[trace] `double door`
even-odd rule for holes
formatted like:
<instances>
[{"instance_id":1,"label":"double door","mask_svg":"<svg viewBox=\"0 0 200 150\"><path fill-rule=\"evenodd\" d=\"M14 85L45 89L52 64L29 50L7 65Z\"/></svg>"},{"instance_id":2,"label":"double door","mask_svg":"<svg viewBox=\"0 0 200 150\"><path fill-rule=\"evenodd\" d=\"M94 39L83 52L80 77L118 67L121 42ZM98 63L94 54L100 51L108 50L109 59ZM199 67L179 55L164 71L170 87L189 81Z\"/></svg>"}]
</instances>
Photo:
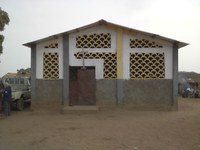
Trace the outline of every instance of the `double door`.
<instances>
[{"instance_id":1,"label":"double door","mask_svg":"<svg viewBox=\"0 0 200 150\"><path fill-rule=\"evenodd\" d=\"M70 86L69 94L70 102L69 100L69 105L95 105L96 103L96 93L95 95L96 89L95 71L95 68L93 67L88 67L85 69L83 69L79 67L70 67L70 83L69 88Z\"/></svg>"}]
</instances>

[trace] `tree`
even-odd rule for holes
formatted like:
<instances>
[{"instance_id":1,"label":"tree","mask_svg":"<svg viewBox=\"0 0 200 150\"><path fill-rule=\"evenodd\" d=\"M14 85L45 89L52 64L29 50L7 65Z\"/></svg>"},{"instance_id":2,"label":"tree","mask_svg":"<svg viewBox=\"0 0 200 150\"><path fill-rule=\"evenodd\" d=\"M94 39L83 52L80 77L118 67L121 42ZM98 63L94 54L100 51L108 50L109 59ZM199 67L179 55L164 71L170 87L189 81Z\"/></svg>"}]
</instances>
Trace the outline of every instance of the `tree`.
<instances>
[{"instance_id":1,"label":"tree","mask_svg":"<svg viewBox=\"0 0 200 150\"><path fill-rule=\"evenodd\" d=\"M31 74L31 68L24 69L22 68L17 70L17 74L20 75L30 76Z\"/></svg>"},{"instance_id":2,"label":"tree","mask_svg":"<svg viewBox=\"0 0 200 150\"><path fill-rule=\"evenodd\" d=\"M3 31L6 24L7 25L8 25L10 21L8 14L8 13L2 10L0 6L0 31ZM2 44L4 40L4 36L0 34L0 54L3 53L3 48Z\"/></svg>"}]
</instances>

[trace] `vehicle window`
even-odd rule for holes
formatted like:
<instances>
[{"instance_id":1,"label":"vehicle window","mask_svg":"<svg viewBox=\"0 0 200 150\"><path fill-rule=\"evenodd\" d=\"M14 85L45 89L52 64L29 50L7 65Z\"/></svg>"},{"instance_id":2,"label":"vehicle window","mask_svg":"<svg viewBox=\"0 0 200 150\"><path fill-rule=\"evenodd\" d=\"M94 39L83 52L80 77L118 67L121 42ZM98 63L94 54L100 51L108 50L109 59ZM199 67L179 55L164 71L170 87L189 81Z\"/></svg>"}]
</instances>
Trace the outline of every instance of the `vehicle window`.
<instances>
[{"instance_id":1,"label":"vehicle window","mask_svg":"<svg viewBox=\"0 0 200 150\"><path fill-rule=\"evenodd\" d=\"M9 78L9 82L7 83L11 84L14 84L15 82L14 78Z\"/></svg>"},{"instance_id":2,"label":"vehicle window","mask_svg":"<svg viewBox=\"0 0 200 150\"><path fill-rule=\"evenodd\" d=\"M24 84L24 79L22 77L20 80L20 84Z\"/></svg>"},{"instance_id":3,"label":"vehicle window","mask_svg":"<svg viewBox=\"0 0 200 150\"><path fill-rule=\"evenodd\" d=\"M15 84L19 84L19 78L15 78Z\"/></svg>"},{"instance_id":4,"label":"vehicle window","mask_svg":"<svg viewBox=\"0 0 200 150\"><path fill-rule=\"evenodd\" d=\"M10 84L10 82L8 78L6 78L5 81L6 82Z\"/></svg>"}]
</instances>

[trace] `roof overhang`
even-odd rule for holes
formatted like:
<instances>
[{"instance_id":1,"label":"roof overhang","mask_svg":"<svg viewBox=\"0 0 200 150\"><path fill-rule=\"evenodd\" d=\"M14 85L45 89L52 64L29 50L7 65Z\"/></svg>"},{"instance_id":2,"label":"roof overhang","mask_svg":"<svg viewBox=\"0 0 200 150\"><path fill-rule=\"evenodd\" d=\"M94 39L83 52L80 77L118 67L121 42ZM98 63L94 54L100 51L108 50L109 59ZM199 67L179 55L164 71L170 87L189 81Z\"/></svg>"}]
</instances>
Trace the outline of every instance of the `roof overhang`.
<instances>
[{"instance_id":1,"label":"roof overhang","mask_svg":"<svg viewBox=\"0 0 200 150\"><path fill-rule=\"evenodd\" d=\"M31 48L31 46L40 42L49 40L56 39L61 36L68 34L71 34L72 33L81 31L87 29L97 26L104 25L110 25L118 27L129 31L129 32L133 32L138 33L149 36L153 38L156 38L162 40L167 41L174 44L177 44L178 48L181 48L188 45L188 43L183 42L179 41L169 38L155 34L134 29L123 26L109 22L106 21L102 19L103 20L100 20L91 24L90 24L77 28L64 32L52 35L41 39L30 42L23 44L23 45Z\"/></svg>"}]
</instances>

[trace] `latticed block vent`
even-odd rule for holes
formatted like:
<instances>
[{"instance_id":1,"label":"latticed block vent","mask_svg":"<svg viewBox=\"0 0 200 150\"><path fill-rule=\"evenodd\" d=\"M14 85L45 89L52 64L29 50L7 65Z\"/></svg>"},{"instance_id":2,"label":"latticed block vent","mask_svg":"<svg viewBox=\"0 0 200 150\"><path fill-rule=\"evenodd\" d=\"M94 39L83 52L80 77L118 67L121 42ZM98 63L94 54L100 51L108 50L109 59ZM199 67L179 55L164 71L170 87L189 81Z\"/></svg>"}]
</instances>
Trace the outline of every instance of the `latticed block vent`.
<instances>
[{"instance_id":1,"label":"latticed block vent","mask_svg":"<svg viewBox=\"0 0 200 150\"><path fill-rule=\"evenodd\" d=\"M162 48L163 46L151 41L144 39L130 39L130 47L133 48Z\"/></svg>"},{"instance_id":2,"label":"latticed block vent","mask_svg":"<svg viewBox=\"0 0 200 150\"><path fill-rule=\"evenodd\" d=\"M79 48L111 48L111 34L109 33L102 33L98 34L94 34L86 35L78 36L76 39L76 47Z\"/></svg>"},{"instance_id":3,"label":"latticed block vent","mask_svg":"<svg viewBox=\"0 0 200 150\"><path fill-rule=\"evenodd\" d=\"M84 59L104 59L104 70L103 68L104 74L104 78L110 79L114 79L117 78L117 58L116 53L109 53L101 52L103 53L86 52L82 53L84 52L77 52L79 53L75 53L74 56L78 59L83 59L84 56Z\"/></svg>"},{"instance_id":4,"label":"latticed block vent","mask_svg":"<svg viewBox=\"0 0 200 150\"><path fill-rule=\"evenodd\" d=\"M130 78L164 78L165 76L165 66L164 53L130 53Z\"/></svg>"},{"instance_id":5,"label":"latticed block vent","mask_svg":"<svg viewBox=\"0 0 200 150\"><path fill-rule=\"evenodd\" d=\"M58 48L58 43L50 43L49 45L45 45L44 48Z\"/></svg>"},{"instance_id":6,"label":"latticed block vent","mask_svg":"<svg viewBox=\"0 0 200 150\"><path fill-rule=\"evenodd\" d=\"M43 78L46 79L58 79L59 77L59 54L56 52L47 52L49 53L44 52L43 55Z\"/></svg>"}]
</instances>

